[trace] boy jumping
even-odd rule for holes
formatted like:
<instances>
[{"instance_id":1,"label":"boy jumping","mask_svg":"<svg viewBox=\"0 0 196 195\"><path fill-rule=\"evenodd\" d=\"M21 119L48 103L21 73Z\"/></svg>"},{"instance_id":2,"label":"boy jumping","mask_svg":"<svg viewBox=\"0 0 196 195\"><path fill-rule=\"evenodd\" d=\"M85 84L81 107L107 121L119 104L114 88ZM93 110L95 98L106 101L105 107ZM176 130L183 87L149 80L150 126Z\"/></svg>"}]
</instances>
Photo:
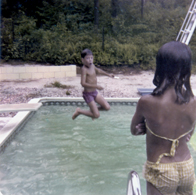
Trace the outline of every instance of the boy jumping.
<instances>
[{"instance_id":1,"label":"boy jumping","mask_svg":"<svg viewBox=\"0 0 196 195\"><path fill-rule=\"evenodd\" d=\"M100 69L95 67L93 63L93 52L88 49L86 49L82 51L81 55L83 66L81 72L81 84L83 88L84 86L83 97L84 99L88 105L90 109L91 110L82 110L78 107L74 113L72 117L73 120L78 116L81 114L85 115L92 118L92 119L97 118L99 118L100 115L99 110L109 110L110 106L106 100L98 93L96 89L101 90L103 89L103 87L99 85L97 85L97 78L96 74L103 74L110 77L114 77L114 75L113 74L109 74L104 71ZM98 103L101 107L97 107L96 103Z\"/></svg>"}]
</instances>

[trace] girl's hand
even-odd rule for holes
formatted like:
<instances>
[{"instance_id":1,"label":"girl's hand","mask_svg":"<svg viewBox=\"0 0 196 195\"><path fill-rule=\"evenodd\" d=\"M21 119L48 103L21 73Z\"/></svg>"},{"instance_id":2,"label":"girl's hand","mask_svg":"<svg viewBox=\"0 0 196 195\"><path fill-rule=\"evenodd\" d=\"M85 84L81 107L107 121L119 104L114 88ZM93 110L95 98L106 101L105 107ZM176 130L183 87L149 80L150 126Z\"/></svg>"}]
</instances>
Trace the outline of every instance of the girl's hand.
<instances>
[{"instance_id":1,"label":"girl's hand","mask_svg":"<svg viewBox=\"0 0 196 195\"><path fill-rule=\"evenodd\" d=\"M140 124L136 125L137 133L137 135L142 135L146 134L146 128L145 123L138 123Z\"/></svg>"},{"instance_id":2,"label":"girl's hand","mask_svg":"<svg viewBox=\"0 0 196 195\"><path fill-rule=\"evenodd\" d=\"M189 134L188 134L186 138L186 142L189 142L191 137L191 133Z\"/></svg>"}]
</instances>

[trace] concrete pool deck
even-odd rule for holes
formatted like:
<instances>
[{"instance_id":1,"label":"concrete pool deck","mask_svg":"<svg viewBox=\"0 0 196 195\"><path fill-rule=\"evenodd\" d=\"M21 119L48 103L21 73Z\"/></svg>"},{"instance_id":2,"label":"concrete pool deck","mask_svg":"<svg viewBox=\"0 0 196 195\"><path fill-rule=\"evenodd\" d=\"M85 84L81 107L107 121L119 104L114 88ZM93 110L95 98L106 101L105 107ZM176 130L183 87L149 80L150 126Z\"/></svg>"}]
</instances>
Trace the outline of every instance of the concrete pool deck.
<instances>
[{"instance_id":1,"label":"concrete pool deck","mask_svg":"<svg viewBox=\"0 0 196 195\"><path fill-rule=\"evenodd\" d=\"M0 105L0 112L4 113L5 112L13 112L28 111L34 111L38 110L41 106L43 104L39 103L22 103L20 104L4 104Z\"/></svg>"},{"instance_id":2,"label":"concrete pool deck","mask_svg":"<svg viewBox=\"0 0 196 195\"><path fill-rule=\"evenodd\" d=\"M21 104L4 104L0 105L0 113L10 112L14 112L29 111L35 111L39 109L42 105L41 103L23 103ZM0 117L0 132L6 124L13 118L11 117Z\"/></svg>"}]
</instances>

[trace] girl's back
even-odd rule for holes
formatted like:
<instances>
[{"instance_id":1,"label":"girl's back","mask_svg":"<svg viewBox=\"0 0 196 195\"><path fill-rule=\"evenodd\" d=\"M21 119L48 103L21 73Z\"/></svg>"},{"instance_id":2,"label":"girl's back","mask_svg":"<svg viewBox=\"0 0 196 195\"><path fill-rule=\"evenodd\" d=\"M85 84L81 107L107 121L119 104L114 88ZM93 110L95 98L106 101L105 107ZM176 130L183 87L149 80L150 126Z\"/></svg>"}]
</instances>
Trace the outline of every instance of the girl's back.
<instances>
[{"instance_id":1,"label":"girl's back","mask_svg":"<svg viewBox=\"0 0 196 195\"><path fill-rule=\"evenodd\" d=\"M196 117L196 99L191 97L189 103L179 104L176 103L176 96L175 92L174 87L171 87L165 91L163 95L159 96L153 96L151 95L142 97L140 101L142 105L144 117L146 121L146 124L148 128L146 133L147 135L146 140L147 138L147 156L149 161L156 162L160 154L165 153L165 152L169 153L171 149L172 141L162 138L163 137L170 139L176 139L185 134L190 130L194 128ZM176 149L176 153L174 157L162 157L161 162L181 161L190 158L190 154L186 143L188 134L183 136L183 137L179 139L179 143ZM161 137L157 137L156 135L161 136Z\"/></svg>"}]
</instances>

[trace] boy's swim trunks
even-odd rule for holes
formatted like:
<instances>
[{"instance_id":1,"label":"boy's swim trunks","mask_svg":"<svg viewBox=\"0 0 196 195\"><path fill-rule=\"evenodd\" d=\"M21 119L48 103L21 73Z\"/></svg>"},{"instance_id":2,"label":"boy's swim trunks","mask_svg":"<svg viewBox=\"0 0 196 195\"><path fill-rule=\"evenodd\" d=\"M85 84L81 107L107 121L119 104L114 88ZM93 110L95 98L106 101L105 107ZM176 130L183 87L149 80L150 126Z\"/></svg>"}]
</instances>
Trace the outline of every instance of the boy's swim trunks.
<instances>
[{"instance_id":1,"label":"boy's swim trunks","mask_svg":"<svg viewBox=\"0 0 196 195\"><path fill-rule=\"evenodd\" d=\"M155 186L163 195L176 194L186 195L191 193L192 192L195 179L194 168L194 163L192 158L188 159L190 160L180 162L166 163L160 163L157 165L156 163L147 161L144 168L144 176L147 181Z\"/></svg>"},{"instance_id":2,"label":"boy's swim trunks","mask_svg":"<svg viewBox=\"0 0 196 195\"><path fill-rule=\"evenodd\" d=\"M84 90L83 95L83 97L87 104L88 104L92 101L94 101L98 93L96 90L91 92L85 92Z\"/></svg>"}]
</instances>

